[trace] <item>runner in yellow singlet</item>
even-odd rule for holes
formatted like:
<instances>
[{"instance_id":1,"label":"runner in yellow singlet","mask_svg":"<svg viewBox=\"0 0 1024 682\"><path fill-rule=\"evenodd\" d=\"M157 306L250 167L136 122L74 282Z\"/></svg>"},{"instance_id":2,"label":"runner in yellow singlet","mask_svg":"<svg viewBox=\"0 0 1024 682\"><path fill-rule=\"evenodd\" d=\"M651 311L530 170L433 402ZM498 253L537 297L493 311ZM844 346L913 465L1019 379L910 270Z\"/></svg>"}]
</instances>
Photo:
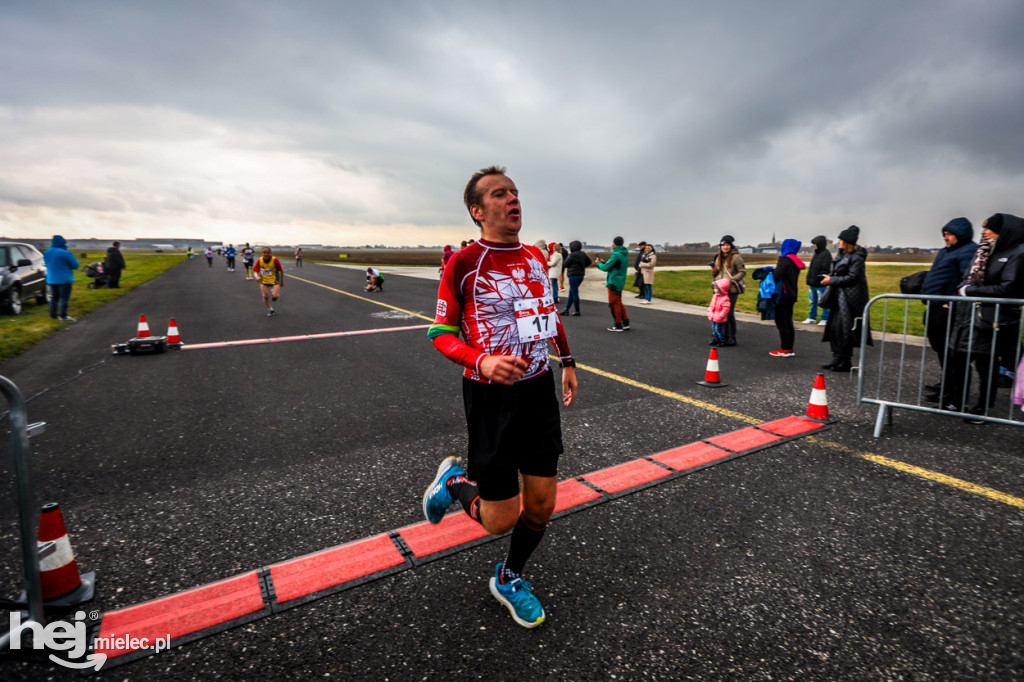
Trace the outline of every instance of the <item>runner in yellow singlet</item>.
<instances>
[{"instance_id":1,"label":"runner in yellow singlet","mask_svg":"<svg viewBox=\"0 0 1024 682\"><path fill-rule=\"evenodd\" d=\"M277 314L272 303L277 301L280 295L280 287L284 285L284 274L283 267L278 258L272 256L270 247L262 247L262 257L257 260L255 266L256 276L259 283L264 303L267 309L267 317Z\"/></svg>"}]
</instances>

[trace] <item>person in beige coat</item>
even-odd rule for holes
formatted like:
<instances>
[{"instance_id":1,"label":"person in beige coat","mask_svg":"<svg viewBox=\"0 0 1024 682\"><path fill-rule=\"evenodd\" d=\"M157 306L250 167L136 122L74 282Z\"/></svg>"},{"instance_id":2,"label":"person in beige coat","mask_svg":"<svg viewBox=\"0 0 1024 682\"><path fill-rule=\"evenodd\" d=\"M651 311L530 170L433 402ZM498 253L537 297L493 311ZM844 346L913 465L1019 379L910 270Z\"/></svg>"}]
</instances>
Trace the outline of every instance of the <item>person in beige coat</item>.
<instances>
[{"instance_id":1,"label":"person in beige coat","mask_svg":"<svg viewBox=\"0 0 1024 682\"><path fill-rule=\"evenodd\" d=\"M738 296L746 290L743 282L746 272L745 265L742 258L736 249L732 235L724 235L720 241L719 250L714 260L709 264L712 270L714 281L725 277L732 281L729 292L730 306L729 316L726 325L726 339L720 346L736 346L736 329L735 310Z\"/></svg>"},{"instance_id":2,"label":"person in beige coat","mask_svg":"<svg viewBox=\"0 0 1024 682\"><path fill-rule=\"evenodd\" d=\"M657 258L654 248L651 244L646 244L640 260L640 271L643 278L643 283L641 289L641 293L643 297L640 304L651 304L655 269Z\"/></svg>"}]
</instances>

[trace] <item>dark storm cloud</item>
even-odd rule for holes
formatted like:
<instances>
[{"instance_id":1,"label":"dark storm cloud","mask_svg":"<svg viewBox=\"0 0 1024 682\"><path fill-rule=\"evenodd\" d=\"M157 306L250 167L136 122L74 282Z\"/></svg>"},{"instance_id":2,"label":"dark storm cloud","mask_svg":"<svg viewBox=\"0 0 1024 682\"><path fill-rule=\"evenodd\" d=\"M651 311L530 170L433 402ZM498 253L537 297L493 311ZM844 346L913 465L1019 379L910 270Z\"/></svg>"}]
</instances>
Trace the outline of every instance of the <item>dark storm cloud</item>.
<instances>
[{"instance_id":1,"label":"dark storm cloud","mask_svg":"<svg viewBox=\"0 0 1024 682\"><path fill-rule=\"evenodd\" d=\"M985 212L1021 179L1024 142L1017 113L1023 109L1022 47L1013 30L1024 24L1024 5L1009 1L914 3L767 3L751 1L723 3L502 3L165 2L19 2L0 8L0 56L7 66L0 93L0 201L23 207L173 213L176 206L190 214L251 223L422 224L426 243L441 225L465 229L460 187L475 168L495 162L507 164L524 193L527 224L601 242L628 227L655 241L693 241L728 227L743 241L762 241L766 218L799 230L860 215L880 223L915 222L907 240L930 244L942 211Z\"/></svg>"}]
</instances>

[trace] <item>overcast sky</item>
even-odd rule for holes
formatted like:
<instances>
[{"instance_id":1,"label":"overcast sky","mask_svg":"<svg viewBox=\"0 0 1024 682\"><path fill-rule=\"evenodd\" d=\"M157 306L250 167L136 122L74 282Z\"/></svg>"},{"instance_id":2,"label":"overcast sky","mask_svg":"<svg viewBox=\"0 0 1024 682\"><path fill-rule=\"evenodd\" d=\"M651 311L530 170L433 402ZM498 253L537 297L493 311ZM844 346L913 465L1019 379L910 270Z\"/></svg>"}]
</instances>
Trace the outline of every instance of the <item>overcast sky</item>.
<instances>
[{"instance_id":1,"label":"overcast sky","mask_svg":"<svg viewBox=\"0 0 1024 682\"><path fill-rule=\"evenodd\" d=\"M804 241L858 223L864 244L938 246L946 221L963 214L976 225L995 211L1024 215L1024 6L1019 0L927 1L685 1L353 2L255 1L169 2L5 0L0 9L0 235L118 238L194 237L226 242L433 245L479 236L461 202L466 179L479 167L501 163L520 188L524 214L523 240L610 242L615 235L663 243L714 241L727 232L746 244L793 236Z\"/></svg>"}]
</instances>

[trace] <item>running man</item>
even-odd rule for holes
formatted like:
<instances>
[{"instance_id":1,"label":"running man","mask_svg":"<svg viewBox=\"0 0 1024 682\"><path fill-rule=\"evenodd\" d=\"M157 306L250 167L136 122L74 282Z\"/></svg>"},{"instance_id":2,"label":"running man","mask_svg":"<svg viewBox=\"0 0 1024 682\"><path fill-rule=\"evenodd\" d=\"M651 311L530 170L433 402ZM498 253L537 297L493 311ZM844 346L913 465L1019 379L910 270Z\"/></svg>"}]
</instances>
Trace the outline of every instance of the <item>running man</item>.
<instances>
[{"instance_id":1,"label":"running man","mask_svg":"<svg viewBox=\"0 0 1024 682\"><path fill-rule=\"evenodd\" d=\"M255 276L253 267L255 255L255 251L247 242L245 246L242 250L242 258L247 280L252 280Z\"/></svg>"},{"instance_id":2,"label":"running man","mask_svg":"<svg viewBox=\"0 0 1024 682\"><path fill-rule=\"evenodd\" d=\"M430 523L440 523L448 508L458 500L468 516L494 535L512 531L508 552L490 580L490 592L509 610L516 623L530 629L544 622L544 611L529 582L522 578L523 567L543 538L556 504L558 458L563 451L558 400L548 359L547 341L554 342L561 364L562 403L568 408L578 395L575 365L552 295L547 263L537 248L520 244L521 211L517 188L503 168L492 166L473 175L465 190L464 201L474 222L481 228L481 239L455 254L449 261L441 280L435 320L428 333L435 347L448 358L464 367L463 394L469 436L467 473L455 457L445 458L423 496L424 513Z\"/></svg>"},{"instance_id":3,"label":"running man","mask_svg":"<svg viewBox=\"0 0 1024 682\"><path fill-rule=\"evenodd\" d=\"M230 244L224 251L224 256L226 260L227 268L229 272L235 272L236 249Z\"/></svg>"},{"instance_id":4,"label":"running man","mask_svg":"<svg viewBox=\"0 0 1024 682\"><path fill-rule=\"evenodd\" d=\"M262 247L262 257L256 261L256 276L259 282L264 303L267 309L267 317L277 314L272 304L278 300L280 293L280 287L284 285L284 275L283 267L278 258L273 256L269 247Z\"/></svg>"}]
</instances>

